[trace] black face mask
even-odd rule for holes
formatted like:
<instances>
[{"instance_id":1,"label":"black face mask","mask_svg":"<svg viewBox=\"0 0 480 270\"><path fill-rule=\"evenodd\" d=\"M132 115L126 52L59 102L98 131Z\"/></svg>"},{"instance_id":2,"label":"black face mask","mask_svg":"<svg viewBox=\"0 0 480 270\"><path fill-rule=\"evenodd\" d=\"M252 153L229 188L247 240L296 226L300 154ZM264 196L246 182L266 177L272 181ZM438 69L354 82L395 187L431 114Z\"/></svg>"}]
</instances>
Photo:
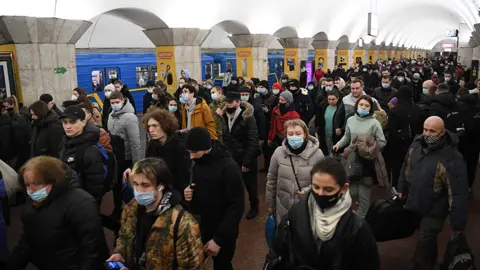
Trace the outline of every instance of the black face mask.
<instances>
[{"instance_id":1,"label":"black face mask","mask_svg":"<svg viewBox=\"0 0 480 270\"><path fill-rule=\"evenodd\" d=\"M231 114L236 113L234 112L238 109L235 107L231 108L226 108L226 112L229 114Z\"/></svg>"},{"instance_id":2,"label":"black face mask","mask_svg":"<svg viewBox=\"0 0 480 270\"><path fill-rule=\"evenodd\" d=\"M194 164L203 165L209 164L210 160L211 162L211 157L210 153L204 155L200 158L191 159L196 163Z\"/></svg>"},{"instance_id":3,"label":"black face mask","mask_svg":"<svg viewBox=\"0 0 480 270\"><path fill-rule=\"evenodd\" d=\"M341 197L341 188L336 194L332 195L319 195L316 193L312 191L312 195L313 195L315 200L317 204L321 209L323 211L336 205L339 200Z\"/></svg>"},{"instance_id":4,"label":"black face mask","mask_svg":"<svg viewBox=\"0 0 480 270\"><path fill-rule=\"evenodd\" d=\"M9 112L13 112L14 108L7 108L6 110Z\"/></svg>"},{"instance_id":5,"label":"black face mask","mask_svg":"<svg viewBox=\"0 0 480 270\"><path fill-rule=\"evenodd\" d=\"M288 104L285 104L279 103L279 106L278 104L281 113L282 115L286 113L288 110Z\"/></svg>"}]
</instances>

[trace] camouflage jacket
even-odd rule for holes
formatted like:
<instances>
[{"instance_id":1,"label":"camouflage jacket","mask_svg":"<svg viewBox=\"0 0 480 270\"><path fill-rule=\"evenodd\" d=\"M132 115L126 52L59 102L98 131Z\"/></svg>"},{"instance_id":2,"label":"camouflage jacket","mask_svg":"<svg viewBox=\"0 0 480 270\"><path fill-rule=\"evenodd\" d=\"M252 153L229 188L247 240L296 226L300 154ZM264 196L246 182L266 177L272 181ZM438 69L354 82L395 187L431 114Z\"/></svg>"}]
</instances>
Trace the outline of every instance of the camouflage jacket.
<instances>
[{"instance_id":1,"label":"camouflage jacket","mask_svg":"<svg viewBox=\"0 0 480 270\"><path fill-rule=\"evenodd\" d=\"M218 115L216 112L217 109L224 109L226 102L224 96L222 96L219 100L213 101L209 106L211 110L211 113L213 117L216 124L216 130L218 139L221 140L222 135L223 123L223 117Z\"/></svg>"},{"instance_id":2,"label":"camouflage jacket","mask_svg":"<svg viewBox=\"0 0 480 270\"><path fill-rule=\"evenodd\" d=\"M158 217L151 229L146 245L146 270L170 270L174 259L173 248L173 237L174 225L177 217L182 208L179 204L163 213ZM203 250L203 245L201 239L199 225L189 212L185 212L179 224L177 246L176 257L179 270L188 270L204 269L204 264L205 260ZM136 226L137 224L137 213L138 205L136 200L132 200L129 204L124 206L121 219L121 226L114 253L120 254L126 261L127 266L134 262Z\"/></svg>"}]
</instances>

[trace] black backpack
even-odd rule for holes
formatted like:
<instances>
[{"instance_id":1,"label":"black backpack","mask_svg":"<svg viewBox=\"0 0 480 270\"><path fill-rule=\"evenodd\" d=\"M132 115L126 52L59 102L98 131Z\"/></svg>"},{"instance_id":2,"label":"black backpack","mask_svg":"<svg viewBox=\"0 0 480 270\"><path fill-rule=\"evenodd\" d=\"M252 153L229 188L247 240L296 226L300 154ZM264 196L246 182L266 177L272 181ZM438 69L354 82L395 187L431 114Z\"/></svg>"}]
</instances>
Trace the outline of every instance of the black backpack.
<instances>
[{"instance_id":1,"label":"black backpack","mask_svg":"<svg viewBox=\"0 0 480 270\"><path fill-rule=\"evenodd\" d=\"M400 140L403 141L411 141L413 137L410 123L411 116L409 113L408 118L408 120L402 123L402 125L397 131L396 137Z\"/></svg>"},{"instance_id":2,"label":"black backpack","mask_svg":"<svg viewBox=\"0 0 480 270\"><path fill-rule=\"evenodd\" d=\"M10 128L9 143L9 148L8 152L7 159L12 159L16 157L23 151L29 151L30 138L30 134L28 126L15 123L12 123L9 128Z\"/></svg>"},{"instance_id":3,"label":"black backpack","mask_svg":"<svg viewBox=\"0 0 480 270\"><path fill-rule=\"evenodd\" d=\"M448 113L445 119L445 125L446 129L455 134L459 137L463 136L465 133L465 122L463 118L459 112L458 111L454 111L449 113Z\"/></svg>"},{"instance_id":4,"label":"black backpack","mask_svg":"<svg viewBox=\"0 0 480 270\"><path fill-rule=\"evenodd\" d=\"M118 177L118 164L115 156L112 152L108 152L102 145L97 143L96 145L85 146L83 147L78 147L77 150L75 159L76 165L76 173L80 173L81 168L83 168L83 161L85 154L86 150L91 147L97 148L100 152L102 156L102 163L104 171L104 193L105 193L111 190L113 185Z\"/></svg>"}]
</instances>

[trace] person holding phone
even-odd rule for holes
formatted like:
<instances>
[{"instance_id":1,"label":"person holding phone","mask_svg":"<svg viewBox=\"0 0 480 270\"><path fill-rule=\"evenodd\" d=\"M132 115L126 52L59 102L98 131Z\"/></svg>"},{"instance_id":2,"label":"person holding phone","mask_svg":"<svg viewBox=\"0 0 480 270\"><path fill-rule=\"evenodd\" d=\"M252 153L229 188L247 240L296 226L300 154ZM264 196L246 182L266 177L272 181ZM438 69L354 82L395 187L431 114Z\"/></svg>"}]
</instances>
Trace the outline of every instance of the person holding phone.
<instances>
[{"instance_id":1,"label":"person holding phone","mask_svg":"<svg viewBox=\"0 0 480 270\"><path fill-rule=\"evenodd\" d=\"M129 175L129 181L134 190L135 199L123 207L121 227L114 252L107 262L121 262L129 268L120 269L144 269L148 270L157 269L194 269L203 269L205 260L199 225L192 215L185 211L180 203L182 199L181 194L173 189L173 180L167 166L163 160L155 158L146 158L136 163Z\"/></svg>"},{"instance_id":2,"label":"person holding phone","mask_svg":"<svg viewBox=\"0 0 480 270\"><path fill-rule=\"evenodd\" d=\"M311 189L311 183L310 172L314 164L320 161L324 156L322 152L319 148L319 143L317 139L309 135L307 125L301 119L296 119L285 122L286 137L279 147L275 151L271 159L269 170L267 177L266 194L266 199L269 212L276 214L277 220L277 224L279 224L283 216L287 214L292 205L296 203L307 194Z\"/></svg>"}]
</instances>

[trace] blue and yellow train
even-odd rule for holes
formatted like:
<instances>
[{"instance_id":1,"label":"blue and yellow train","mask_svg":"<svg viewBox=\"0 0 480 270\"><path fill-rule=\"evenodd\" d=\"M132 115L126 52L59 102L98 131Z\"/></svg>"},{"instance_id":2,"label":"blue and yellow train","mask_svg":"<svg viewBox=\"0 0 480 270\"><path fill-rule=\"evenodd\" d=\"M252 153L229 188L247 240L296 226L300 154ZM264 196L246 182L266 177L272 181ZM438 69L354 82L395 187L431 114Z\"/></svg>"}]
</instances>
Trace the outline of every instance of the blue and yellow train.
<instances>
[{"instance_id":1,"label":"blue and yellow train","mask_svg":"<svg viewBox=\"0 0 480 270\"><path fill-rule=\"evenodd\" d=\"M76 53L78 85L89 93L98 93L92 97L101 105L104 98L103 89L106 85L116 80L120 80L129 87L135 100L137 107L137 111L143 111L143 96L145 93L145 85L148 80L157 80L157 66L155 53ZM221 86L223 79L219 76L230 68L235 75L236 73L236 56L235 52L216 53L202 53L202 78L194 78L204 80L211 78L216 84ZM269 52L268 57L269 73L268 80L270 85L278 81L283 73L284 57L283 52ZM309 60L315 59L313 53L309 55Z\"/></svg>"}]
</instances>

